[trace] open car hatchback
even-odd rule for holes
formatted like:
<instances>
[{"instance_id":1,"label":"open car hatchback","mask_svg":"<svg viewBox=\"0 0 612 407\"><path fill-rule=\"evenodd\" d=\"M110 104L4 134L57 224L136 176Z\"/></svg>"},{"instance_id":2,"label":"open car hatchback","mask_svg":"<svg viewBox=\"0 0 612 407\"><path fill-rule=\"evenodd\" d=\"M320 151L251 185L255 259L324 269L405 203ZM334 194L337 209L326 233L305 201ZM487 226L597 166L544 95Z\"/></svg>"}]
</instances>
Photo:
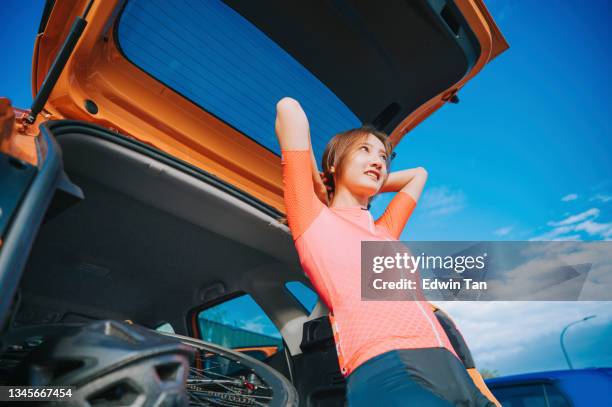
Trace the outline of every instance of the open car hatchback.
<instances>
[{"instance_id":1,"label":"open car hatchback","mask_svg":"<svg viewBox=\"0 0 612 407\"><path fill-rule=\"evenodd\" d=\"M199 371L211 369L229 381L230 398L217 398L213 405L252 405L343 405L345 385L339 370L325 307L301 270L288 228L280 220L284 215L279 149L274 133L275 102L287 95L299 100L309 117L314 152L319 159L327 140L337 132L368 123L388 133L396 146L405 134L446 103L457 103L459 90L508 46L481 0L347 1L304 2L258 1L47 0L34 49L31 86L35 100L31 110L12 108L6 99L0 101L0 171L2 215L0 221L0 315L2 319L0 383L9 383L17 370L43 366L51 372L38 383L54 383L84 366L78 365L39 365L33 351L44 345L49 331L62 341L72 336L61 330L94 323L96 334L113 333L127 341L148 336L129 324L113 322L95 325L100 320L124 321L217 344L216 349L182 339L200 354L189 362ZM134 402L147 391L123 382L91 393L83 402ZM169 380L179 374L162 369L156 369L158 378ZM211 355L218 355L231 362L211 364ZM195 388L209 395L219 390L202 389L201 377ZM268 382L273 396L258 392ZM163 342L141 342L159 350Z\"/></svg>"}]
</instances>

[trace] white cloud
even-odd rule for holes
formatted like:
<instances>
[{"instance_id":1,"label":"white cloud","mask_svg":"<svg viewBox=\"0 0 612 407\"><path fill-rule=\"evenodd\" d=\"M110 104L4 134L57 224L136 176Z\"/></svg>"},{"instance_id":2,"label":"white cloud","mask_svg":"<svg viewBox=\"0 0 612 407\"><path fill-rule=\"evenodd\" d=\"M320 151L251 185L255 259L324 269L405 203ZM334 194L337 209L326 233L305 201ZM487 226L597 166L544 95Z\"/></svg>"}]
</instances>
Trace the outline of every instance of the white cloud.
<instances>
[{"instance_id":1,"label":"white cloud","mask_svg":"<svg viewBox=\"0 0 612 407\"><path fill-rule=\"evenodd\" d=\"M512 231L514 228L514 226L505 226L507 227L502 227L498 229L496 229L493 233L496 235L501 236L505 236L512 232Z\"/></svg>"},{"instance_id":2,"label":"white cloud","mask_svg":"<svg viewBox=\"0 0 612 407\"><path fill-rule=\"evenodd\" d=\"M547 223L549 226L556 227L560 226L573 224L584 220L591 217L596 217L600 214L600 210L596 208L592 208L576 215L572 215L560 221L556 222L552 221Z\"/></svg>"},{"instance_id":3,"label":"white cloud","mask_svg":"<svg viewBox=\"0 0 612 407\"><path fill-rule=\"evenodd\" d=\"M239 328L258 333L264 334L266 329L266 317L263 315L259 315L249 320L244 320L240 321Z\"/></svg>"},{"instance_id":4,"label":"white cloud","mask_svg":"<svg viewBox=\"0 0 612 407\"><path fill-rule=\"evenodd\" d=\"M530 241L561 240L580 240L581 236L578 232L583 232L589 236L597 239L608 240L612 239L612 222L604 223L594 221L601 213L600 209L596 208L591 208L580 213L572 215L568 213L565 214L566 218L559 221L550 221L546 223L553 228L553 229L529 239Z\"/></svg>"},{"instance_id":5,"label":"white cloud","mask_svg":"<svg viewBox=\"0 0 612 407\"><path fill-rule=\"evenodd\" d=\"M241 328L248 331L264 334L265 327L262 323L258 323L253 321L249 321L243 325Z\"/></svg>"},{"instance_id":6,"label":"white cloud","mask_svg":"<svg viewBox=\"0 0 612 407\"><path fill-rule=\"evenodd\" d=\"M451 214L462 210L465 206L465 194L460 190L451 190L448 186L432 187L426 191L421 200L420 205L427 215L434 216L442 216Z\"/></svg>"},{"instance_id":7,"label":"white cloud","mask_svg":"<svg viewBox=\"0 0 612 407\"><path fill-rule=\"evenodd\" d=\"M600 194L596 194L596 195L590 198L589 201L599 201L605 203L612 201L612 195Z\"/></svg>"},{"instance_id":8,"label":"white cloud","mask_svg":"<svg viewBox=\"0 0 612 407\"><path fill-rule=\"evenodd\" d=\"M563 236L552 239L550 240L557 241L580 241L582 240L580 235L578 234L573 234L571 235Z\"/></svg>"},{"instance_id":9,"label":"white cloud","mask_svg":"<svg viewBox=\"0 0 612 407\"><path fill-rule=\"evenodd\" d=\"M583 240L580 235L574 232L584 232L590 236L604 240L612 239L612 222L606 223L599 223L591 220L587 220L578 224L566 226L562 226L555 228L550 231L540 235L530 238L529 241L560 241ZM565 233L574 233L569 235Z\"/></svg>"},{"instance_id":10,"label":"white cloud","mask_svg":"<svg viewBox=\"0 0 612 407\"><path fill-rule=\"evenodd\" d=\"M566 202L575 200L579 197L577 196L579 195L571 193L573 194L569 194L561 198L562 201Z\"/></svg>"},{"instance_id":11,"label":"white cloud","mask_svg":"<svg viewBox=\"0 0 612 407\"><path fill-rule=\"evenodd\" d=\"M249 320L242 320L236 325L241 329L269 336L276 337L280 338L280 334L276 327L272 323L265 315L258 315L258 316Z\"/></svg>"},{"instance_id":12,"label":"white cloud","mask_svg":"<svg viewBox=\"0 0 612 407\"><path fill-rule=\"evenodd\" d=\"M555 228L550 231L538 236L528 239L531 241L545 241L561 239L563 234L568 233L573 231L573 226L560 226Z\"/></svg>"},{"instance_id":13,"label":"white cloud","mask_svg":"<svg viewBox=\"0 0 612 407\"><path fill-rule=\"evenodd\" d=\"M590 220L588 220L574 226L574 231L584 231L591 236L598 236L602 238L608 238L612 237L612 222L608 223L600 223Z\"/></svg>"},{"instance_id":14,"label":"white cloud","mask_svg":"<svg viewBox=\"0 0 612 407\"><path fill-rule=\"evenodd\" d=\"M588 324L610 324L612 320L612 302L520 302L437 302L437 304L451 316L466 340L480 368L498 369L503 367L504 360L517 357L535 344L542 337L548 334L557 334L568 324L593 314L598 317L583 323Z\"/></svg>"},{"instance_id":15,"label":"white cloud","mask_svg":"<svg viewBox=\"0 0 612 407\"><path fill-rule=\"evenodd\" d=\"M601 242L591 242L586 244L580 242L557 244L559 243L546 243L527 244L512 255L512 261L508 262L501 259L498 263L500 273L495 273L487 279L491 290L499 298L554 300L574 298L588 300L611 300L612 275L609 271L612 264L612 252L609 245ZM559 282L557 273L560 267L565 267L569 265L576 266L588 273L585 279L571 279ZM588 269L584 269L579 265L589 265Z\"/></svg>"}]
</instances>

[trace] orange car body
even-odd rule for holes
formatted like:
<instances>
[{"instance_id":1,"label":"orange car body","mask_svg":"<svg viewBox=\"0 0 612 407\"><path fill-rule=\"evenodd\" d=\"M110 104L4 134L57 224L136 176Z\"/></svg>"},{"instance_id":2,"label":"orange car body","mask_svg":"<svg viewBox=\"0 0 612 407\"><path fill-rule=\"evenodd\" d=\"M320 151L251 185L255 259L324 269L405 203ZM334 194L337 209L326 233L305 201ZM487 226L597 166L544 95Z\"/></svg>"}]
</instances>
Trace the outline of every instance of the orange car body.
<instances>
[{"instance_id":1,"label":"orange car body","mask_svg":"<svg viewBox=\"0 0 612 407\"><path fill-rule=\"evenodd\" d=\"M93 123L137 139L204 170L235 186L254 197L283 212L282 185L279 157L158 81L127 60L117 47L112 26L123 1L109 0L102 2L93 2L87 16L88 23L71 56L68 60L37 122L31 125L23 125L24 111L16 110L16 122L14 126L6 101L0 103L0 122L3 130L0 140L0 151L36 164L36 153L32 138L37 135L37 124L45 120L70 119ZM432 98L402 120L391 133L392 142L398 144L403 136L450 99L491 60L509 47L481 0L457 0L456 3L479 42L481 53L471 70L457 83ZM70 29L70 22L83 13L89 0L67 0L55 3L43 31L37 36L34 48L32 67L32 95L37 94L53 61ZM87 100L94 100L99 110L94 114L88 112L84 105Z\"/></svg>"}]
</instances>

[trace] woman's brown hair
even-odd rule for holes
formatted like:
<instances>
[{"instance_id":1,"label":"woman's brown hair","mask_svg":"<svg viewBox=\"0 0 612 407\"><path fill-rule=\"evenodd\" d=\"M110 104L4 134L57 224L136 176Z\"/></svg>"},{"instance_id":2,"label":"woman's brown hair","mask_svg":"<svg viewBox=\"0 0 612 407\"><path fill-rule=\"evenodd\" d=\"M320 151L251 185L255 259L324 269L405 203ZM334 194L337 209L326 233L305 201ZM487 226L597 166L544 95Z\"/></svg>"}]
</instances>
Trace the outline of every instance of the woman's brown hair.
<instances>
[{"instance_id":1,"label":"woman's brown hair","mask_svg":"<svg viewBox=\"0 0 612 407\"><path fill-rule=\"evenodd\" d=\"M341 172L344 161L349 154L354 150L354 146L365 140L370 134L378 138L384 146L387 154L387 177L389 173L390 161L392 155L393 145L386 134L369 125L364 126L336 134L327 144L322 157L322 170L326 180L326 186L331 187L327 194L330 202L335 188L334 176L338 177Z\"/></svg>"}]
</instances>

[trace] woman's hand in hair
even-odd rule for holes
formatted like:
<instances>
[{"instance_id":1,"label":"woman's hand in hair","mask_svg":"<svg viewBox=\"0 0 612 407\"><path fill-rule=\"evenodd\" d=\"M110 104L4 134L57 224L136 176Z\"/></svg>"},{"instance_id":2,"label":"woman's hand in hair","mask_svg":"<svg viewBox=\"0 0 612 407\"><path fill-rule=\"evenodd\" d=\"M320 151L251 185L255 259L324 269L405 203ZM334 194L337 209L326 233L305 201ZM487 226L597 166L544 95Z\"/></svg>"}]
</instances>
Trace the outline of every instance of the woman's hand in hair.
<instances>
[{"instance_id":1,"label":"woman's hand in hair","mask_svg":"<svg viewBox=\"0 0 612 407\"><path fill-rule=\"evenodd\" d=\"M330 201L332 197L331 192L332 188L328 184L328 180L323 172L319 172L315 168L314 175L318 181L315 184L315 191L320 201L327 206L329 206Z\"/></svg>"},{"instance_id":2,"label":"woman's hand in hair","mask_svg":"<svg viewBox=\"0 0 612 407\"><path fill-rule=\"evenodd\" d=\"M428 177L427 171L422 167L415 168L397 171L390 173L380 192L398 192L400 191L409 194L417 203L419 199Z\"/></svg>"}]
</instances>

